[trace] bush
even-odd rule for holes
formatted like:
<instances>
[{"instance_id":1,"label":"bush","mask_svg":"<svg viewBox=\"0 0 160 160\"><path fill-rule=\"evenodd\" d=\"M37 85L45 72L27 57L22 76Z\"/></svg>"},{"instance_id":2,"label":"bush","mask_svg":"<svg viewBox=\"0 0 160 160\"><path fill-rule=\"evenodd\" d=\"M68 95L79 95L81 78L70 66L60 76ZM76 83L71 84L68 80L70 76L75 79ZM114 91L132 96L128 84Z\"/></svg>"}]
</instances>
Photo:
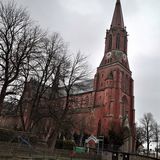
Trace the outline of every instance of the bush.
<instances>
[{"instance_id":1,"label":"bush","mask_svg":"<svg viewBox=\"0 0 160 160\"><path fill-rule=\"evenodd\" d=\"M13 137L13 134L5 130L2 130L1 128L0 133L0 141L6 142L10 141Z\"/></svg>"},{"instance_id":2,"label":"bush","mask_svg":"<svg viewBox=\"0 0 160 160\"><path fill-rule=\"evenodd\" d=\"M65 140L67 141L63 141L63 149L73 150L73 147L75 147L75 145L74 141L70 140Z\"/></svg>"},{"instance_id":3,"label":"bush","mask_svg":"<svg viewBox=\"0 0 160 160\"><path fill-rule=\"evenodd\" d=\"M70 140L65 140L65 141L58 139L56 142L55 148L56 147L58 149L62 149L73 150L73 147L75 147L75 145L74 141Z\"/></svg>"},{"instance_id":4,"label":"bush","mask_svg":"<svg viewBox=\"0 0 160 160\"><path fill-rule=\"evenodd\" d=\"M64 148L63 147L63 140L59 139L56 141L56 143L55 148L60 149Z\"/></svg>"}]
</instances>

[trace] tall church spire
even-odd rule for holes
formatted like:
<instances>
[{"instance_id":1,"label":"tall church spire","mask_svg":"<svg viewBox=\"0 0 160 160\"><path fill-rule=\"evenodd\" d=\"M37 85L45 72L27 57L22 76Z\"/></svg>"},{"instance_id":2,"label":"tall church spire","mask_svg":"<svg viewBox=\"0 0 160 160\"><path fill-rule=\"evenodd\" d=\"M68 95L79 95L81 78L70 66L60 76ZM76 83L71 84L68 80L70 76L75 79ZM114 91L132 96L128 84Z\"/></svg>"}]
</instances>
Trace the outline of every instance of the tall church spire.
<instances>
[{"instance_id":1,"label":"tall church spire","mask_svg":"<svg viewBox=\"0 0 160 160\"><path fill-rule=\"evenodd\" d=\"M122 10L121 4L120 0L117 0L116 3L114 12L110 29L106 31L105 45L104 56L100 65L101 66L108 65L119 62L124 66L129 69L129 66L127 56L127 44L128 44L126 27L124 25Z\"/></svg>"},{"instance_id":2,"label":"tall church spire","mask_svg":"<svg viewBox=\"0 0 160 160\"><path fill-rule=\"evenodd\" d=\"M120 133L120 130L127 126L128 131L127 136L128 137L121 148L126 152L134 151L135 143L135 114L134 105L133 84L133 80L131 76L131 73L127 56L127 48L128 40L126 28L124 25L122 10L120 0L114 0L116 3L112 21L110 29L107 29L106 32L105 42L104 55L99 67L97 68L97 72L94 79L94 109L98 111L95 115L97 119L97 129L96 131L97 135L103 135L103 133L109 133L110 127L114 125L114 130L116 133ZM99 109L102 108L103 110Z\"/></svg>"},{"instance_id":3,"label":"tall church spire","mask_svg":"<svg viewBox=\"0 0 160 160\"><path fill-rule=\"evenodd\" d=\"M113 17L111 25L112 28L115 27L125 28L124 27L123 15L122 10L120 0L117 0L115 8Z\"/></svg>"}]
</instances>

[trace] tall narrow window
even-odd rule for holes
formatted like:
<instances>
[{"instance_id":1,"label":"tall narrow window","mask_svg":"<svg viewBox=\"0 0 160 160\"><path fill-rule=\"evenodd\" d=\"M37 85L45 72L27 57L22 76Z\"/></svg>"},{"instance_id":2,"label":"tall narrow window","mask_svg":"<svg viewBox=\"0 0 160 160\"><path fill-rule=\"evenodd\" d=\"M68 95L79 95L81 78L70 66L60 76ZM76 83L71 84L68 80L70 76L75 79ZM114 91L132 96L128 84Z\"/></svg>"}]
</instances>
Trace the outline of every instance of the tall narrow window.
<instances>
[{"instance_id":1,"label":"tall narrow window","mask_svg":"<svg viewBox=\"0 0 160 160\"><path fill-rule=\"evenodd\" d=\"M109 42L108 49L111 50L112 46L112 35L109 35Z\"/></svg>"},{"instance_id":2,"label":"tall narrow window","mask_svg":"<svg viewBox=\"0 0 160 160\"><path fill-rule=\"evenodd\" d=\"M125 35L124 40L124 50L126 53L127 47L127 37Z\"/></svg>"},{"instance_id":3,"label":"tall narrow window","mask_svg":"<svg viewBox=\"0 0 160 160\"><path fill-rule=\"evenodd\" d=\"M121 85L122 90L123 92L125 87L123 86L125 86L124 77L124 72L122 72Z\"/></svg>"},{"instance_id":4,"label":"tall narrow window","mask_svg":"<svg viewBox=\"0 0 160 160\"><path fill-rule=\"evenodd\" d=\"M118 33L116 37L116 49L120 49L120 34Z\"/></svg>"},{"instance_id":5,"label":"tall narrow window","mask_svg":"<svg viewBox=\"0 0 160 160\"><path fill-rule=\"evenodd\" d=\"M128 103L127 98L128 97L124 96L122 98L122 104L121 113L122 117L125 117L128 111L128 107L127 109Z\"/></svg>"},{"instance_id":6,"label":"tall narrow window","mask_svg":"<svg viewBox=\"0 0 160 160\"><path fill-rule=\"evenodd\" d=\"M97 130L97 137L101 135L101 120L99 120Z\"/></svg>"}]
</instances>

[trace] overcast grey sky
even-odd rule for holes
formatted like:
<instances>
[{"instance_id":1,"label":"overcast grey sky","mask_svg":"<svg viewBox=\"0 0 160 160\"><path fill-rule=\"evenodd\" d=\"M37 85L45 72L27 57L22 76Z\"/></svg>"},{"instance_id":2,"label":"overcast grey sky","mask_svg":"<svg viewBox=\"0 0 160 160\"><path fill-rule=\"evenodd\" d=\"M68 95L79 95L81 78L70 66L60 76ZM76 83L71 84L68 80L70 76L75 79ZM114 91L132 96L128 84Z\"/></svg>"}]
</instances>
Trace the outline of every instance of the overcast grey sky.
<instances>
[{"instance_id":1,"label":"overcast grey sky","mask_svg":"<svg viewBox=\"0 0 160 160\"><path fill-rule=\"evenodd\" d=\"M68 43L72 52L80 51L89 56L89 62L93 70L96 70L103 56L105 32L110 26L116 0L14 0L19 4L27 8L33 20L37 21L42 28L46 29L50 32L59 32ZM151 112L158 121L160 114L160 62L159 64L160 58L160 0L121 0L122 7L125 25L126 25L129 36L128 51L128 56L131 70L133 74L135 93L135 99L136 119L138 120L147 112Z\"/></svg>"}]
</instances>

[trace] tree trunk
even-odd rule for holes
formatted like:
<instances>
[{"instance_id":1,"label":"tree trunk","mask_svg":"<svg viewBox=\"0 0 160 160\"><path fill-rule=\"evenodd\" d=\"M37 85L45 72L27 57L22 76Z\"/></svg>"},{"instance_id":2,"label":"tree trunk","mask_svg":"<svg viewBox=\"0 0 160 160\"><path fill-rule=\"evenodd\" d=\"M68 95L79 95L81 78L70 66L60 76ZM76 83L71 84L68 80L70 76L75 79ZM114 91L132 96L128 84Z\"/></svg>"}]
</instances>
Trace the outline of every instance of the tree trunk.
<instances>
[{"instance_id":1,"label":"tree trunk","mask_svg":"<svg viewBox=\"0 0 160 160\"><path fill-rule=\"evenodd\" d=\"M27 130L26 129L24 120L24 116L22 106L22 104L20 104L19 108L20 106L20 117L23 131Z\"/></svg>"},{"instance_id":2,"label":"tree trunk","mask_svg":"<svg viewBox=\"0 0 160 160\"><path fill-rule=\"evenodd\" d=\"M52 152L55 150L56 140L57 142L58 133L59 132L55 131L54 135L53 135L51 144L50 149Z\"/></svg>"},{"instance_id":3,"label":"tree trunk","mask_svg":"<svg viewBox=\"0 0 160 160\"><path fill-rule=\"evenodd\" d=\"M0 96L0 114L1 114L3 107L4 100L6 95L7 86L8 85L4 83L4 84L1 91Z\"/></svg>"},{"instance_id":4,"label":"tree trunk","mask_svg":"<svg viewBox=\"0 0 160 160\"><path fill-rule=\"evenodd\" d=\"M158 158L158 150L159 152L158 142L159 140L157 138L157 145L156 156L157 160Z\"/></svg>"},{"instance_id":5,"label":"tree trunk","mask_svg":"<svg viewBox=\"0 0 160 160\"><path fill-rule=\"evenodd\" d=\"M78 145L82 146L83 144L83 139L84 135L82 131L80 138L80 144Z\"/></svg>"},{"instance_id":6,"label":"tree trunk","mask_svg":"<svg viewBox=\"0 0 160 160\"><path fill-rule=\"evenodd\" d=\"M149 154L149 140L147 140L147 157Z\"/></svg>"},{"instance_id":7,"label":"tree trunk","mask_svg":"<svg viewBox=\"0 0 160 160\"><path fill-rule=\"evenodd\" d=\"M57 139L59 132L59 128L60 127L56 126L49 139L48 138L49 147L51 152L54 152Z\"/></svg>"}]
</instances>

